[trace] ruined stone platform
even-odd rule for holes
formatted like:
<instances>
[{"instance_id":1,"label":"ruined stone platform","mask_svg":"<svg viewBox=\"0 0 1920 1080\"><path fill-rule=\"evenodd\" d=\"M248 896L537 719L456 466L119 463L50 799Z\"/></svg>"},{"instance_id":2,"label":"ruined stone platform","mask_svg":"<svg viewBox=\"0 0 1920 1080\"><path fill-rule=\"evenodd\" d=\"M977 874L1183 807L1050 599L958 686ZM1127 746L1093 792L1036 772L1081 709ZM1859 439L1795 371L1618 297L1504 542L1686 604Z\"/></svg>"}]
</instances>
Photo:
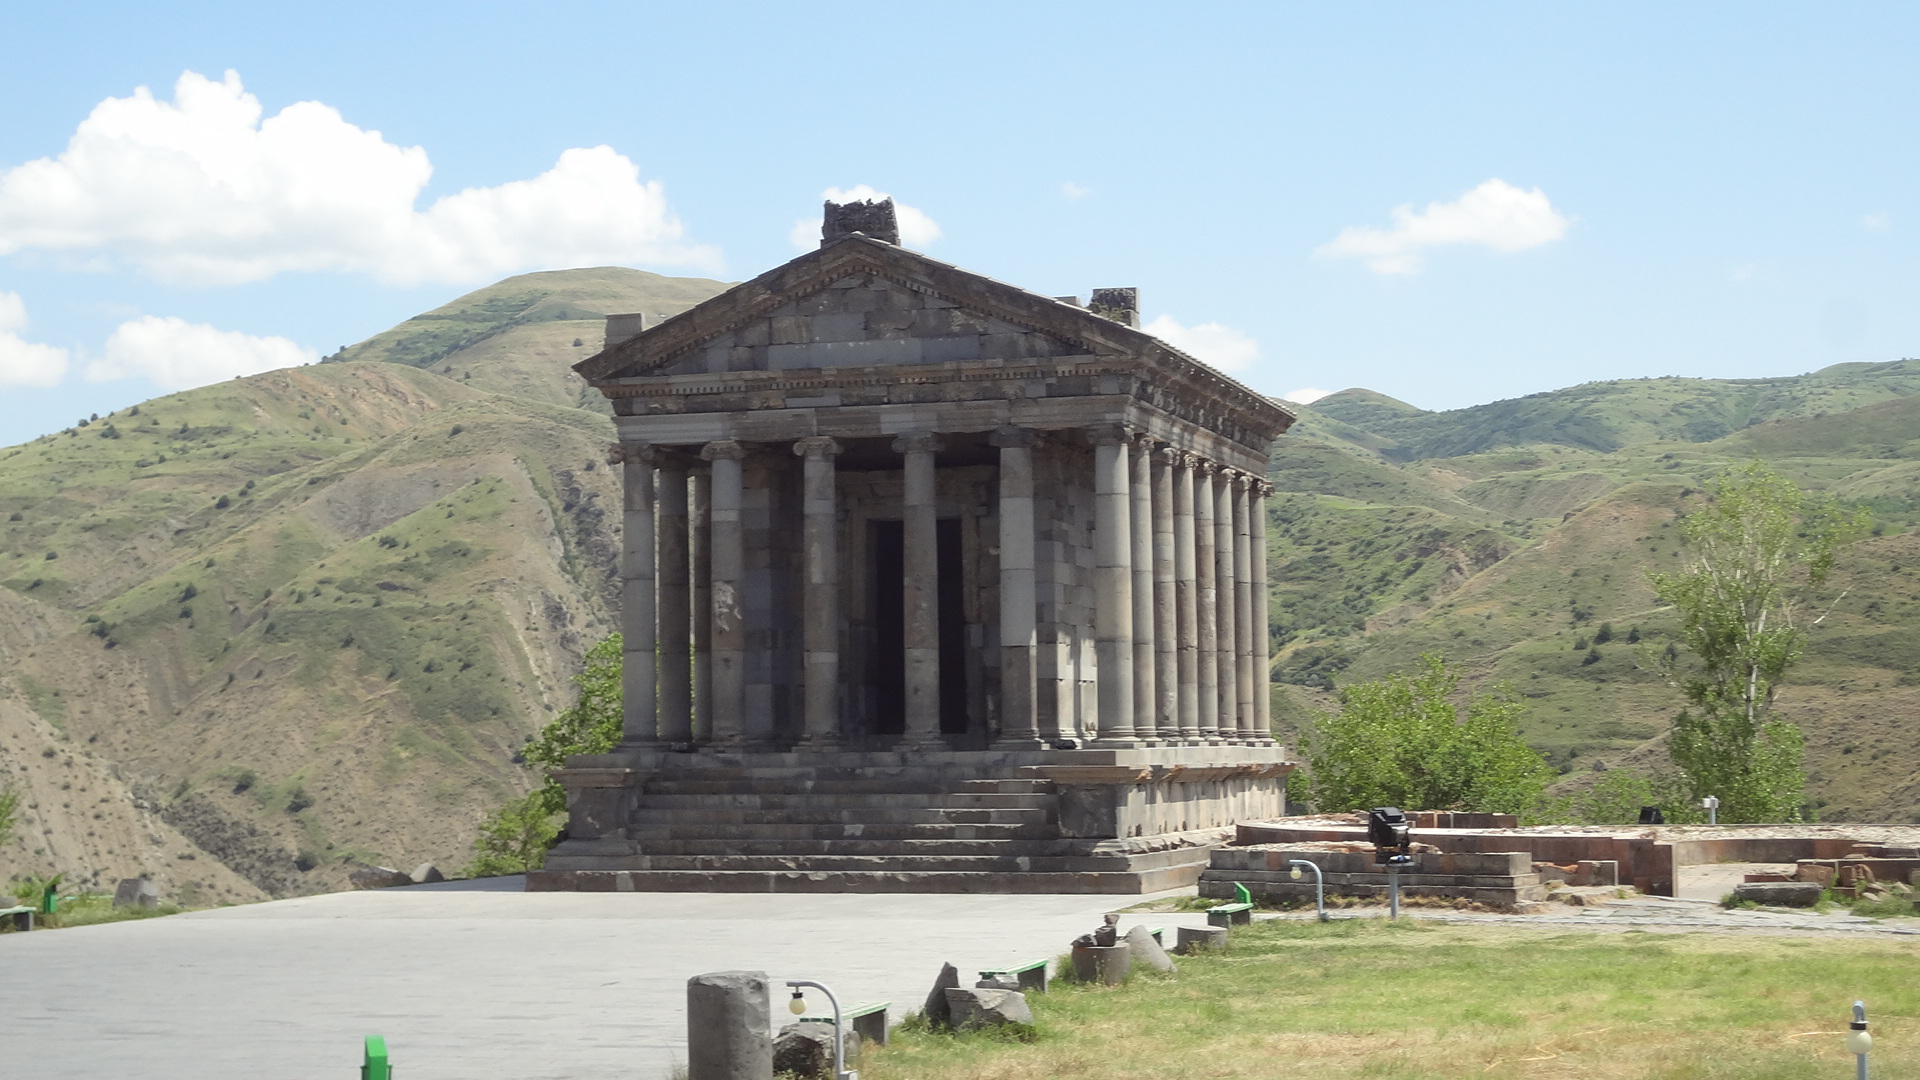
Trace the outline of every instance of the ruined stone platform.
<instances>
[{"instance_id":1,"label":"ruined stone platform","mask_svg":"<svg viewBox=\"0 0 1920 1080\"><path fill-rule=\"evenodd\" d=\"M1257 845L1217 848L1199 882L1200 896L1233 899L1235 883L1243 884L1256 899L1312 902L1317 884L1310 870L1293 880L1290 862L1297 859L1315 862L1324 874L1326 895L1383 899L1390 894L1390 877L1385 866L1375 864L1372 849L1347 851L1287 845ZM1523 904L1546 900L1547 889L1528 852L1478 853L1415 851L1412 863L1399 870L1400 891L1404 897L1430 897L1469 900L1502 910L1513 910Z\"/></svg>"},{"instance_id":2,"label":"ruined stone platform","mask_svg":"<svg viewBox=\"0 0 1920 1080\"><path fill-rule=\"evenodd\" d=\"M679 753L637 748L574 761L559 774L572 795L569 837L550 853L544 869L528 876L528 890L773 892L1144 893L1193 885L1236 821L1272 816L1292 765L1282 747L1271 744L1056 751L845 752Z\"/></svg>"}]
</instances>

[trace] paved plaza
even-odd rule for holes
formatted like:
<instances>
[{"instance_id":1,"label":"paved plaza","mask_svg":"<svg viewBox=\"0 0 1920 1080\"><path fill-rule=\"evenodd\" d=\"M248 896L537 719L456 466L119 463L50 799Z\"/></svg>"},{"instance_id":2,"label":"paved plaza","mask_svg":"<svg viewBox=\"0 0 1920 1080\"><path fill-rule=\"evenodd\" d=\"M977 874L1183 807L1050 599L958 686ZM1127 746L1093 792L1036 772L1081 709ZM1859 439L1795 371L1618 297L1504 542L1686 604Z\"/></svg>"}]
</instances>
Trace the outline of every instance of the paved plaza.
<instances>
[{"instance_id":1,"label":"paved plaza","mask_svg":"<svg viewBox=\"0 0 1920 1080\"><path fill-rule=\"evenodd\" d=\"M968 971L1064 952L1070 939L1098 925L1100 914L1142 897L1054 896L525 893L518 878L309 897L142 921L0 937L0 970L7 977L7 1017L0 1024L0 1075L58 1078L329 1080L356 1075L364 1035L385 1035L399 1076L412 1080L665 1080L685 1046L684 985L691 974L732 968L763 969L776 981L805 976L833 986L843 1001L891 1000L899 1013L918 1008L944 961ZM1155 926L1205 922L1203 916L1152 916Z\"/></svg>"}]
</instances>

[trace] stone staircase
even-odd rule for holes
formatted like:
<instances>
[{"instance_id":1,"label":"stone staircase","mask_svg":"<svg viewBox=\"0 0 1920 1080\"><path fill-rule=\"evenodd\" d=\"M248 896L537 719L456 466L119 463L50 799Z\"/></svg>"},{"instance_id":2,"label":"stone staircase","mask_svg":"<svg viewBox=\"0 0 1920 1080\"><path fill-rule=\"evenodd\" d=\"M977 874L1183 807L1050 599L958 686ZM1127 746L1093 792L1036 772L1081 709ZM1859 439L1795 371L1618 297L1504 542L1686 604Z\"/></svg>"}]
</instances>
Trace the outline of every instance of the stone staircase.
<instances>
[{"instance_id":1,"label":"stone staircase","mask_svg":"<svg viewBox=\"0 0 1920 1080\"><path fill-rule=\"evenodd\" d=\"M1140 893L1191 885L1205 867L1210 849L1227 838L1224 829L1129 840L1067 836L1062 827L1061 789L1048 779L975 779L936 767L842 768L802 765L713 765L652 772L639 779L621 813L625 826L593 839L567 839L550 853L545 869L529 875L528 889L604 891L829 892Z\"/></svg>"}]
</instances>

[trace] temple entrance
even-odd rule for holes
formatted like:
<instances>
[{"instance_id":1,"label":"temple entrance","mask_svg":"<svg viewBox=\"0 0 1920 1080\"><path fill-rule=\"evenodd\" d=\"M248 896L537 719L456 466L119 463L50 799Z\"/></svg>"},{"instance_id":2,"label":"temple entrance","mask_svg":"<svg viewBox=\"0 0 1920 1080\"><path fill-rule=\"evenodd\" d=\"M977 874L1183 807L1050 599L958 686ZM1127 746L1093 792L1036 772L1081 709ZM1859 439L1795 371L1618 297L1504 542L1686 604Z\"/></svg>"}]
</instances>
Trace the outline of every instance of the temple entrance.
<instances>
[{"instance_id":1,"label":"temple entrance","mask_svg":"<svg viewBox=\"0 0 1920 1080\"><path fill-rule=\"evenodd\" d=\"M965 734L968 730L963 567L960 519L944 518L936 522L937 559L934 568L905 567L903 522L895 520L869 521L871 623L875 632L867 667L876 735L901 735L905 729L904 575L909 572L938 574L940 729L943 734Z\"/></svg>"}]
</instances>

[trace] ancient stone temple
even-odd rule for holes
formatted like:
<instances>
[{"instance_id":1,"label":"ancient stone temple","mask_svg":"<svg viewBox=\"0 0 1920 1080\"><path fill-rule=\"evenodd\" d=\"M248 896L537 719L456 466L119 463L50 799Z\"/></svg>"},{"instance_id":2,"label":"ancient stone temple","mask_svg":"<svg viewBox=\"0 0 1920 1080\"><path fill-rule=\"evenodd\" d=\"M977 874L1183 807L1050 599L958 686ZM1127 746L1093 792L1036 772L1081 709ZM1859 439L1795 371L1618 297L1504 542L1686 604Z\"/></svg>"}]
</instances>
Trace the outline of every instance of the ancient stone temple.
<instances>
[{"instance_id":1,"label":"ancient stone temple","mask_svg":"<svg viewBox=\"0 0 1920 1080\"><path fill-rule=\"evenodd\" d=\"M1233 821L1280 816L1289 758L1269 733L1264 521L1269 445L1293 420L1280 406L1140 330L1134 289L1095 289L1089 302L1036 295L899 247L891 203L828 205L821 247L651 328L637 316L610 316L604 350L576 368L614 404L624 482L624 742L611 754L576 758L556 774L569 792L568 835L529 882L530 889L1074 891L1136 892L1192 883Z\"/></svg>"}]
</instances>

